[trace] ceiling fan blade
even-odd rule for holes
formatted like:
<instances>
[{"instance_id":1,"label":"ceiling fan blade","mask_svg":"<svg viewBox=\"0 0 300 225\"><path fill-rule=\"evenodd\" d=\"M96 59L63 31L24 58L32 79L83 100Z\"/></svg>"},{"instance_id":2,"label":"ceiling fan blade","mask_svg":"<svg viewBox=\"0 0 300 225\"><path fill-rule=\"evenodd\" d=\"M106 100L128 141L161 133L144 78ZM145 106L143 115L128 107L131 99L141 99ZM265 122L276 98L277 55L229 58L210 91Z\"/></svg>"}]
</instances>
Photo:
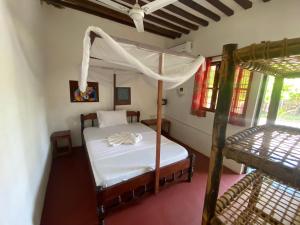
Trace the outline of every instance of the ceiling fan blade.
<instances>
[{"instance_id":1,"label":"ceiling fan blade","mask_svg":"<svg viewBox=\"0 0 300 225\"><path fill-rule=\"evenodd\" d=\"M143 19L133 19L133 21L138 32L144 32L144 30Z\"/></svg>"},{"instance_id":2,"label":"ceiling fan blade","mask_svg":"<svg viewBox=\"0 0 300 225\"><path fill-rule=\"evenodd\" d=\"M102 3L122 12L128 14L129 10L130 9L118 3L111 0L90 0L90 1L98 3Z\"/></svg>"},{"instance_id":3,"label":"ceiling fan blade","mask_svg":"<svg viewBox=\"0 0 300 225\"><path fill-rule=\"evenodd\" d=\"M149 14L168 5L173 3L177 1L178 0L157 0L153 1L141 7L144 10L145 14Z\"/></svg>"}]
</instances>

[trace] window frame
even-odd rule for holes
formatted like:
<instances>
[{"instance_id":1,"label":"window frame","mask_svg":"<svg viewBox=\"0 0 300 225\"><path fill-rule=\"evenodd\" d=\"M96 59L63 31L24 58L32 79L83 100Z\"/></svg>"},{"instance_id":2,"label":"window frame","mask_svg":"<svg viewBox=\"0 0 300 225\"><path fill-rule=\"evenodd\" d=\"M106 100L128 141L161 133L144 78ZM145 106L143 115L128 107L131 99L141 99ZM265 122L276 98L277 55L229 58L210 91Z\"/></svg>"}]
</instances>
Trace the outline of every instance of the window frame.
<instances>
[{"instance_id":1,"label":"window frame","mask_svg":"<svg viewBox=\"0 0 300 225\"><path fill-rule=\"evenodd\" d=\"M221 61L213 61L215 62L211 62L210 68L212 66L216 66L215 74L214 79L213 87L211 88L205 87L206 91L205 92L207 95L208 91L206 90L212 90L212 95L211 99L210 106L209 108L205 107L202 106L201 109L202 110L210 112L215 112L217 96L218 96L219 86L220 75L219 70L221 65ZM208 82L208 77L206 77L206 82ZM209 77L209 72L208 75ZM205 97L206 99L206 96Z\"/></svg>"},{"instance_id":2,"label":"window frame","mask_svg":"<svg viewBox=\"0 0 300 225\"><path fill-rule=\"evenodd\" d=\"M208 91L208 90L212 90L212 95L210 103L210 108L201 106L201 110L208 112L212 112L214 113L216 111L217 99L219 91L220 73L220 71L221 61L213 61L215 62L211 62L210 68L212 66L216 66L216 70L215 71L213 87L208 87L204 86L206 95L207 95ZM241 88L239 87L241 83L241 79L240 81L238 81L238 77L237 78L238 83L234 84L233 90L233 94L231 102L231 106L233 104L237 104L238 102L234 96L238 91L235 89L247 91L246 92L246 97L244 105L242 114L234 113L236 114L230 114L230 117L239 117L235 119L241 119L245 118L248 106L249 97L252 84L253 76L253 71L249 71L250 75L247 89ZM234 122L234 119L228 123L231 123L235 125L244 126L244 123L239 124ZM237 67L238 72L239 72L236 76L240 76L240 73L244 70L243 68L239 68ZM206 82L208 82L209 78L209 72L206 78ZM232 113L231 110L230 113Z\"/></svg>"},{"instance_id":3,"label":"window frame","mask_svg":"<svg viewBox=\"0 0 300 225\"><path fill-rule=\"evenodd\" d=\"M233 93L229 115L229 120L228 122L233 125L241 126L245 126L246 125L246 121L245 121L248 105L249 98L250 96L250 92L252 84L253 76L253 71L250 71L248 70L250 74L249 73L248 87L246 88L242 88L240 87L242 79L243 79L243 75L241 75L245 69L241 68L238 67L237 70L238 70L237 79L237 83L235 83L233 89ZM242 113L236 113L232 112L232 108L236 108L235 107L238 103L241 90L246 92L246 94ZM240 80L239 77L239 76L241 76ZM237 95L237 99L236 97L235 95Z\"/></svg>"}]
</instances>

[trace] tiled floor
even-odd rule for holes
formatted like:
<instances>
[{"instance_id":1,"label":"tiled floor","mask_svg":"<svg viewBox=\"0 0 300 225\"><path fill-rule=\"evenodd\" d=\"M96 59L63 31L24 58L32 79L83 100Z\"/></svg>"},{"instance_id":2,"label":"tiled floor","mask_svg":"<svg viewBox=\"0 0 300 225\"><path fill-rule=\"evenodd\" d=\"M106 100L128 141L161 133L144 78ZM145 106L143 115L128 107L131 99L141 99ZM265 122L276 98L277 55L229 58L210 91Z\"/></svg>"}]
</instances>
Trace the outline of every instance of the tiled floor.
<instances>
[{"instance_id":1,"label":"tiled floor","mask_svg":"<svg viewBox=\"0 0 300 225\"><path fill-rule=\"evenodd\" d=\"M53 161L50 177L48 185L41 225L94 225L98 224L96 212L96 205L95 194L93 184L89 174L88 161L82 148L75 148L72 155L59 158ZM209 159L200 154L197 154L196 167L192 183L187 182L176 184L162 191L156 195L152 195L129 207L120 210L108 216L105 221L106 225L200 225L202 213ZM242 177L235 174L228 169L224 169L221 184L221 192L223 192L234 183Z\"/></svg>"}]
</instances>

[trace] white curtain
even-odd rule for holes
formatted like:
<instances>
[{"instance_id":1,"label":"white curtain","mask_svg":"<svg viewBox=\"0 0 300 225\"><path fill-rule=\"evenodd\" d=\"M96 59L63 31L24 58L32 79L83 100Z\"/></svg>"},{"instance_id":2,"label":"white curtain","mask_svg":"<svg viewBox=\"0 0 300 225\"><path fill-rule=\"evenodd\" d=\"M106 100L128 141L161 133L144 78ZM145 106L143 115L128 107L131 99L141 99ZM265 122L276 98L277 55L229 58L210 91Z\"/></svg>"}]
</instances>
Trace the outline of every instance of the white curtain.
<instances>
[{"instance_id":1,"label":"white curtain","mask_svg":"<svg viewBox=\"0 0 300 225\"><path fill-rule=\"evenodd\" d=\"M101 49L96 49L93 51L101 53L101 58L102 64L109 63L107 64L118 66L124 66L133 70L134 71L146 76L151 79L164 81L164 89L172 89L183 83L192 77L197 71L201 65L205 63L205 58L201 56L194 58L183 59L183 57L169 54L164 55L168 64L164 66L164 72L163 76L155 71L158 71L152 67L155 64L159 65L158 57L159 53L151 50L143 49L139 48L136 46L126 44L118 43L100 28L91 26L86 31L83 44L83 55L80 82L80 91L85 92L87 85L91 52L91 44L90 33L93 32L100 36L102 41L101 44ZM201 67L205 69L205 65Z\"/></svg>"}]
</instances>

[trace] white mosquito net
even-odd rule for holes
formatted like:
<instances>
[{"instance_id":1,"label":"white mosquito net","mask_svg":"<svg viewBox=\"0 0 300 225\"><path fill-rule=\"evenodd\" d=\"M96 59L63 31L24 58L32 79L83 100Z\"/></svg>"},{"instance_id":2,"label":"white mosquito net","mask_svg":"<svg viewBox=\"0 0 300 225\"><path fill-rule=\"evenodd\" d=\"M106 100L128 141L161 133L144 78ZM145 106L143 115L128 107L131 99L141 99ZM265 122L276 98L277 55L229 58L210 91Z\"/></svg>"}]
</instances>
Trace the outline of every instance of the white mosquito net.
<instances>
[{"instance_id":1,"label":"white mosquito net","mask_svg":"<svg viewBox=\"0 0 300 225\"><path fill-rule=\"evenodd\" d=\"M131 71L145 77L151 83L156 84L155 80L160 80L164 81L164 89L171 89L176 87L191 78L205 61L204 57L200 56L196 58L191 56L181 55L176 54L164 53L163 75L159 74L159 59L161 51L146 48L135 44L116 41L107 34L100 28L91 26L86 31L83 46L83 56L80 83L80 89L83 93L86 90L89 71L89 67L97 67L115 70ZM92 45L90 35L92 31L100 37L95 39ZM204 64L201 68L205 68Z\"/></svg>"}]
</instances>

